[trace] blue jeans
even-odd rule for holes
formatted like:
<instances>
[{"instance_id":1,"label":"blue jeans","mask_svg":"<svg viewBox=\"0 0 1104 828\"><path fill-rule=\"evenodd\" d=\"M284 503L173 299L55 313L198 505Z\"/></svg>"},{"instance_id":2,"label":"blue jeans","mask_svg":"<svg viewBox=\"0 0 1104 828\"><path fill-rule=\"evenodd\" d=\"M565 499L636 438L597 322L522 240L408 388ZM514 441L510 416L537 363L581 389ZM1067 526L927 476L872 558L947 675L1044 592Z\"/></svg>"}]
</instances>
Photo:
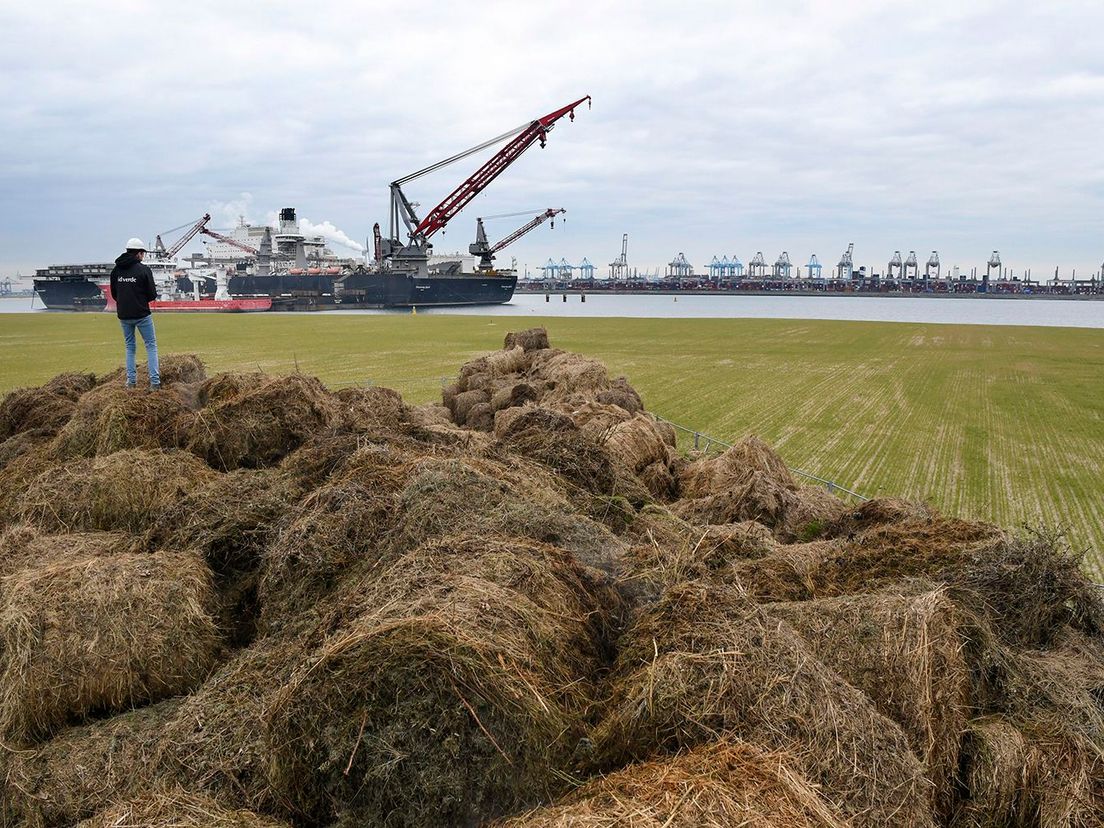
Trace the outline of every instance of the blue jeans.
<instances>
[{"instance_id":1,"label":"blue jeans","mask_svg":"<svg viewBox=\"0 0 1104 828\"><path fill-rule=\"evenodd\" d=\"M140 333L144 343L148 362L150 386L160 386L160 380L158 352L152 315L139 319L120 319L126 347L126 380L128 385L136 385L136 344L135 329Z\"/></svg>"}]
</instances>

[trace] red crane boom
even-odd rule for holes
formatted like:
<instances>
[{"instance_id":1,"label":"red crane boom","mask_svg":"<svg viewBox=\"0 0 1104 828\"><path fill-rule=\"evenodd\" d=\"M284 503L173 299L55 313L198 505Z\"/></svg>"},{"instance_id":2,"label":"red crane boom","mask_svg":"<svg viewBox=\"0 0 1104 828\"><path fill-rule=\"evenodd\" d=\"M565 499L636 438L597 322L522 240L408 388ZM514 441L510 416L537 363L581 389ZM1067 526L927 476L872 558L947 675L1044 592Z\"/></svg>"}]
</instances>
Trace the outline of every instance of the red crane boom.
<instances>
[{"instance_id":1,"label":"red crane boom","mask_svg":"<svg viewBox=\"0 0 1104 828\"><path fill-rule=\"evenodd\" d=\"M251 246L247 245L232 238L202 226L198 232L211 237L228 244L245 252L255 255L259 255L259 250Z\"/></svg>"},{"instance_id":2,"label":"red crane boom","mask_svg":"<svg viewBox=\"0 0 1104 828\"><path fill-rule=\"evenodd\" d=\"M155 247L155 252L158 258L169 259L173 258L190 241L199 233L204 231L205 225L211 220L210 214L206 214L193 225L170 248L165 249L159 234L156 238Z\"/></svg>"},{"instance_id":3,"label":"red crane boom","mask_svg":"<svg viewBox=\"0 0 1104 828\"><path fill-rule=\"evenodd\" d=\"M529 232L555 216L567 211L563 208L551 208L537 216L529 222L511 233L495 244L490 249L490 253L496 253L510 244L516 241Z\"/></svg>"},{"instance_id":4,"label":"red crane boom","mask_svg":"<svg viewBox=\"0 0 1104 828\"><path fill-rule=\"evenodd\" d=\"M412 244L422 244L440 230L497 177L535 143L545 146L547 134L562 117L567 116L573 121L575 109L584 102L590 103L590 95L577 100L507 133L396 181L392 183L392 232L397 242L397 219L401 219L407 226ZM401 184L456 161L507 138L509 142L419 221L413 212L412 206L401 192Z\"/></svg>"}]
</instances>

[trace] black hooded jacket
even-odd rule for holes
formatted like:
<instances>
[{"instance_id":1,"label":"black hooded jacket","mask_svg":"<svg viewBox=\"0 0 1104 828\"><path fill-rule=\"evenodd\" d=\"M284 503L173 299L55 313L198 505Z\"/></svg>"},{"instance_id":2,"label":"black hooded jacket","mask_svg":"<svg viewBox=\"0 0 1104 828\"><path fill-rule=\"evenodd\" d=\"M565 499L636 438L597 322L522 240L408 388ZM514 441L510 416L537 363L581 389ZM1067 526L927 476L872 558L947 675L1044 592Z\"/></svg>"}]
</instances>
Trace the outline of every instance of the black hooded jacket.
<instances>
[{"instance_id":1,"label":"black hooded jacket","mask_svg":"<svg viewBox=\"0 0 1104 828\"><path fill-rule=\"evenodd\" d=\"M115 260L115 266L110 275L110 293L117 306L117 316L121 319L139 319L151 315L149 303L158 297L151 269L140 262L134 252L126 251Z\"/></svg>"}]
</instances>

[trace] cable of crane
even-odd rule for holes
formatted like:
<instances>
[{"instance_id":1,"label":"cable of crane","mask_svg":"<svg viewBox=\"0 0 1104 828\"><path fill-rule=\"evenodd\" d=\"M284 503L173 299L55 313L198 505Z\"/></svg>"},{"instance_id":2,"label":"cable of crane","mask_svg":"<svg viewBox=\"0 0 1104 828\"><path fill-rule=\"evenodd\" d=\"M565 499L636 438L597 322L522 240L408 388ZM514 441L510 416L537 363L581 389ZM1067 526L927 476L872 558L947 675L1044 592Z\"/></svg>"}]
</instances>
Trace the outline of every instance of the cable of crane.
<instances>
[{"instance_id":1,"label":"cable of crane","mask_svg":"<svg viewBox=\"0 0 1104 828\"><path fill-rule=\"evenodd\" d=\"M193 220L179 226L162 232L160 235L166 236L179 230L189 227L194 226L196 222Z\"/></svg>"},{"instance_id":2,"label":"cable of crane","mask_svg":"<svg viewBox=\"0 0 1104 828\"><path fill-rule=\"evenodd\" d=\"M486 141L476 146L417 171L395 180L391 185L400 185L434 171L508 139L519 134L535 122L527 122L518 127Z\"/></svg>"},{"instance_id":3,"label":"cable of crane","mask_svg":"<svg viewBox=\"0 0 1104 828\"><path fill-rule=\"evenodd\" d=\"M499 219L515 217L526 215L532 215L545 212L547 208L540 208L536 209L486 216L481 217L483 221L487 221L495 219Z\"/></svg>"}]
</instances>

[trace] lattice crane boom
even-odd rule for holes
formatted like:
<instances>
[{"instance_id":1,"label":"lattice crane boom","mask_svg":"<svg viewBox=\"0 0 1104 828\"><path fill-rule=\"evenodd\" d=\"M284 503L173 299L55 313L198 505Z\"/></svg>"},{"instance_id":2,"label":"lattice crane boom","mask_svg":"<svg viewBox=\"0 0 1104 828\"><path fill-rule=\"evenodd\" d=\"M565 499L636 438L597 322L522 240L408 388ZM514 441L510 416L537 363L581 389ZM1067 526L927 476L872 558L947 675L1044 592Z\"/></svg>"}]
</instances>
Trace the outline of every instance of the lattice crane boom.
<instances>
[{"instance_id":1,"label":"lattice crane boom","mask_svg":"<svg viewBox=\"0 0 1104 828\"><path fill-rule=\"evenodd\" d=\"M189 242L198 234L204 231L206 225L211 219L210 214L205 214L197 221L170 247L166 249L159 234L156 238L155 247L155 252L158 258L165 259L170 259L176 256L185 245Z\"/></svg>"},{"instance_id":2,"label":"lattice crane boom","mask_svg":"<svg viewBox=\"0 0 1104 828\"><path fill-rule=\"evenodd\" d=\"M515 230L499 241L492 245L488 243L482 217L477 219L477 234L475 243L469 246L469 253L480 256L479 268L484 270L492 268L494 254L505 248L548 220L553 219L558 215L566 212L565 208L548 208L533 218L528 222Z\"/></svg>"},{"instance_id":3,"label":"lattice crane boom","mask_svg":"<svg viewBox=\"0 0 1104 828\"><path fill-rule=\"evenodd\" d=\"M400 221L405 225L413 244L423 244L453 218L473 199L535 143L545 146L548 134L559 120L566 116L573 121L575 109L585 102L589 104L590 96L584 97L506 133L395 181L391 183L392 239L398 242L398 225ZM417 218L412 205L400 189L402 184L443 167L506 139L508 143L456 188L421 220Z\"/></svg>"}]
</instances>

